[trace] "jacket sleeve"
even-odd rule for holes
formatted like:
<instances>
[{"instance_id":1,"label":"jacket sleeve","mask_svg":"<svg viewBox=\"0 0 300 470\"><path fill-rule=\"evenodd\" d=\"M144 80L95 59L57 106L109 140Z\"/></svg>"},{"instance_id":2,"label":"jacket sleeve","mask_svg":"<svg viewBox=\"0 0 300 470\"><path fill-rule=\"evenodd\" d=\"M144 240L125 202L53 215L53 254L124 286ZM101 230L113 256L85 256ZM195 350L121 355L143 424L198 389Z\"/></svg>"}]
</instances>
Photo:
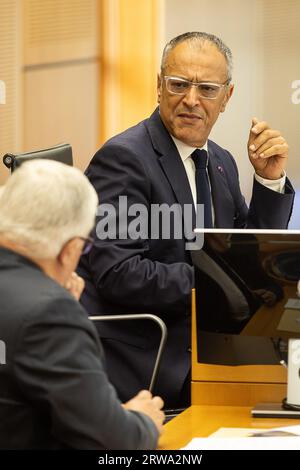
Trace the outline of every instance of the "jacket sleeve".
<instances>
[{"instance_id":1,"label":"jacket sleeve","mask_svg":"<svg viewBox=\"0 0 300 470\"><path fill-rule=\"evenodd\" d=\"M248 215L248 227L253 228L286 229L288 225L292 212L294 197L295 194L292 186L288 178L286 181L284 194L282 194L272 190L261 184L254 179L253 186L253 192Z\"/></svg>"},{"instance_id":2,"label":"jacket sleeve","mask_svg":"<svg viewBox=\"0 0 300 470\"><path fill-rule=\"evenodd\" d=\"M95 328L77 302L70 298L63 297L54 301L50 299L36 306L35 310L28 315L19 333L19 339L15 347L13 368L15 376L20 388L28 401L40 414L49 425L55 438L65 446L78 449L156 449L158 433L153 421L145 415L126 410L122 407L114 389L108 381L102 362L102 350Z\"/></svg>"},{"instance_id":3,"label":"jacket sleeve","mask_svg":"<svg viewBox=\"0 0 300 470\"><path fill-rule=\"evenodd\" d=\"M294 199L294 191L288 177L286 181L284 194L279 193L270 189L253 179L253 188L251 201L248 209L244 198L241 193L237 166L235 160L229 152L226 152L232 165L230 170L227 173L227 180L229 188L235 204L235 215L234 228L279 229L286 229L290 219L292 211Z\"/></svg>"},{"instance_id":4,"label":"jacket sleeve","mask_svg":"<svg viewBox=\"0 0 300 470\"><path fill-rule=\"evenodd\" d=\"M190 295L194 280L193 268L186 262L161 262L151 259L154 250L149 237L122 237L123 217L127 214L126 210L131 207L137 210L135 216L139 215L138 210L142 211L140 218L143 228L150 231L151 227L150 213L152 200L151 189L151 179L138 156L127 148L115 145L105 145L94 157L86 173L98 193L101 207L114 208L116 214L109 219L106 228L103 224L103 218L97 218L96 242L88 257L88 264L99 296L107 300L131 309L139 305L139 309L155 313L159 305L161 311L184 311L189 308L190 300ZM160 253L170 250L170 244L168 240L160 240ZM110 227L110 234L109 239L100 239L104 231ZM128 220L128 230L135 217L129 215ZM123 212L119 197L122 196L125 205ZM110 220L112 224L108 227ZM114 234L114 225L116 229Z\"/></svg>"}]
</instances>

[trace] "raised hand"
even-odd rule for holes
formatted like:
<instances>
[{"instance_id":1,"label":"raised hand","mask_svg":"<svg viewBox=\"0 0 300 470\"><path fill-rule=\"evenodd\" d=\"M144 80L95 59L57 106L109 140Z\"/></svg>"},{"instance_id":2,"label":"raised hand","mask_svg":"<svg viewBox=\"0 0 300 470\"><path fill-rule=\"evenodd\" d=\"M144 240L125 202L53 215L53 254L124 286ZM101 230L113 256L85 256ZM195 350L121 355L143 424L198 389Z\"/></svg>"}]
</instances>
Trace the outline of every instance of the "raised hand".
<instances>
[{"instance_id":1,"label":"raised hand","mask_svg":"<svg viewBox=\"0 0 300 470\"><path fill-rule=\"evenodd\" d=\"M249 158L257 174L264 178L272 180L281 178L284 174L284 171L286 167L288 155L288 144L279 131L271 129L267 123L263 121L259 122L257 118L253 118L248 141L248 150Z\"/></svg>"}]
</instances>

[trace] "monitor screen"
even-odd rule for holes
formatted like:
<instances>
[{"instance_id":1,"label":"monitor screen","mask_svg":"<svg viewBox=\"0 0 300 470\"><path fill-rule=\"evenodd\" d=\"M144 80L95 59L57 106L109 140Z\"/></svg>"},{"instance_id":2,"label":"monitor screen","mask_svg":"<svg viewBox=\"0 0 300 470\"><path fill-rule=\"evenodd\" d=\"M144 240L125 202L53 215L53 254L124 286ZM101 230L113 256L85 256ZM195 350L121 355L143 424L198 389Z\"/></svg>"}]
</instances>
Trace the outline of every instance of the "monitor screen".
<instances>
[{"instance_id":1,"label":"monitor screen","mask_svg":"<svg viewBox=\"0 0 300 470\"><path fill-rule=\"evenodd\" d=\"M195 270L196 307L197 317L197 342L198 362L206 364L225 365L275 365L287 360L287 342L289 338L300 337L300 298L297 298L297 284L300 277L300 231L271 230L196 229L204 235L203 249L191 252Z\"/></svg>"}]
</instances>

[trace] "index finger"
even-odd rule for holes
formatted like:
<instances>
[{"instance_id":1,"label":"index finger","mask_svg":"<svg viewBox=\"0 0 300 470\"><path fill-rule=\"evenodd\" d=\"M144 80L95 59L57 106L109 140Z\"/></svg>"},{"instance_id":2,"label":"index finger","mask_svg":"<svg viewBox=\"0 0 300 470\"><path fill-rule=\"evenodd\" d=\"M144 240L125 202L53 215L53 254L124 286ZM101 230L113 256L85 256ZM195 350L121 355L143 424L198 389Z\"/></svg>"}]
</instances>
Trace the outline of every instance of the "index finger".
<instances>
[{"instance_id":1,"label":"index finger","mask_svg":"<svg viewBox=\"0 0 300 470\"><path fill-rule=\"evenodd\" d=\"M160 409L163 408L164 404L164 402L160 396L155 396L152 398L152 402Z\"/></svg>"},{"instance_id":2,"label":"index finger","mask_svg":"<svg viewBox=\"0 0 300 470\"><path fill-rule=\"evenodd\" d=\"M269 129L268 123L264 121L260 121L260 122L255 118L252 120L253 124L251 129L250 131L252 135L253 133L255 137L256 136L262 132L267 129Z\"/></svg>"},{"instance_id":3,"label":"index finger","mask_svg":"<svg viewBox=\"0 0 300 470\"><path fill-rule=\"evenodd\" d=\"M141 390L141 392L140 390L136 396L139 398L144 399L151 399L152 397L152 393L148 390Z\"/></svg>"},{"instance_id":4,"label":"index finger","mask_svg":"<svg viewBox=\"0 0 300 470\"><path fill-rule=\"evenodd\" d=\"M258 118L254 117L252 119L252 124L250 129L250 133L248 141L248 148L252 151L253 151L257 148L251 148L251 146L259 134L263 132L264 130L269 128L268 124L264 121L259 121Z\"/></svg>"}]
</instances>

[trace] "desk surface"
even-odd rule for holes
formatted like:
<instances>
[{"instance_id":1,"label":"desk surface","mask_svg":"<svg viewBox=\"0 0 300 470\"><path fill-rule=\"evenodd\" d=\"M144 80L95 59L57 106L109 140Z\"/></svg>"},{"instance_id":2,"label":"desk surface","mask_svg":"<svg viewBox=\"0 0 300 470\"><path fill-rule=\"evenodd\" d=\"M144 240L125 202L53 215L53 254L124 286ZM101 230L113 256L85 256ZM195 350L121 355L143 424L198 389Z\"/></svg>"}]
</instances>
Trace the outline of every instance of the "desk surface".
<instances>
[{"instance_id":1,"label":"desk surface","mask_svg":"<svg viewBox=\"0 0 300 470\"><path fill-rule=\"evenodd\" d=\"M192 406L165 425L165 431L159 442L159 449L164 450L174 450L179 449L187 444L193 437L206 437L221 427L261 428L262 429L266 428L277 427L300 424L300 419L264 418L252 418L250 412L252 407L218 406Z\"/></svg>"}]
</instances>

